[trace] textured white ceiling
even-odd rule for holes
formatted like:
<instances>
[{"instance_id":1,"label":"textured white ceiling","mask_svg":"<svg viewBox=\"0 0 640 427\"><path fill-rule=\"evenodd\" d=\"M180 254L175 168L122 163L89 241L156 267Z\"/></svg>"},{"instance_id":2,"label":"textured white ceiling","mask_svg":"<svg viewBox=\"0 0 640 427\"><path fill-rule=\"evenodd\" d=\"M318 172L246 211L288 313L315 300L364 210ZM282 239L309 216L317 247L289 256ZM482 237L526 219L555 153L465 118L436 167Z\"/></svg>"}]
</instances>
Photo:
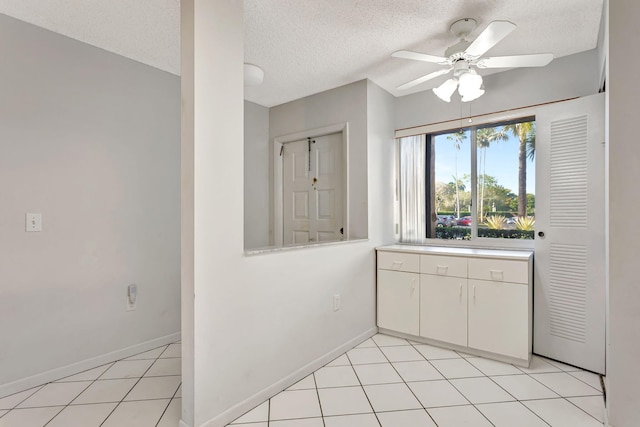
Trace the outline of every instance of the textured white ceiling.
<instances>
[{"instance_id":1,"label":"textured white ceiling","mask_svg":"<svg viewBox=\"0 0 640 427\"><path fill-rule=\"evenodd\" d=\"M596 48L603 0L245 0L245 61L261 66L266 73L262 86L245 88L245 98L261 105L272 106L366 78L370 79L396 96L426 90L439 84L445 77L420 85L408 91L398 92L395 87L405 82L438 69L438 65L392 58L390 54L395 50L406 49L442 56L445 49L458 41L448 31L450 24L457 19L469 17L478 20L478 27L469 37L474 39L492 20L509 20L517 25L517 29L488 53L492 56L550 52L559 57ZM136 60L175 74L179 74L179 0L0 0L0 12Z\"/></svg>"},{"instance_id":2,"label":"textured white ceiling","mask_svg":"<svg viewBox=\"0 0 640 427\"><path fill-rule=\"evenodd\" d=\"M138 61L174 74L180 74L180 0L0 0L0 12L7 15Z\"/></svg>"},{"instance_id":3,"label":"textured white ceiling","mask_svg":"<svg viewBox=\"0 0 640 427\"><path fill-rule=\"evenodd\" d=\"M478 20L478 28L469 36L473 40L492 20L509 20L517 25L517 29L488 53L493 56L550 52L559 57L596 48L603 0L321 0L245 0L245 61L261 66L266 71L263 86L246 88L244 98L262 105L271 106L365 78L370 79L396 96L422 91L437 86L448 77L442 77L402 92L395 89L398 85L441 68L434 64L390 58L392 51L405 49L442 56L446 48L458 41L449 31L450 24L457 19L468 17Z\"/></svg>"}]
</instances>

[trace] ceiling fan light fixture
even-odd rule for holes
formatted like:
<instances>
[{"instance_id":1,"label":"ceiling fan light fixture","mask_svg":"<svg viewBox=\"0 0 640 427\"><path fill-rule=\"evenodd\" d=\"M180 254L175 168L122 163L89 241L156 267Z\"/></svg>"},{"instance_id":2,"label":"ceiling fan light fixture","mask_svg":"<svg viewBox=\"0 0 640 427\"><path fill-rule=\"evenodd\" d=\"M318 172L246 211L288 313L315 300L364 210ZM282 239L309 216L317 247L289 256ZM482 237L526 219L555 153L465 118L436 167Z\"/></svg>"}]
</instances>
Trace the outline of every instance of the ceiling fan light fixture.
<instances>
[{"instance_id":1,"label":"ceiling fan light fixture","mask_svg":"<svg viewBox=\"0 0 640 427\"><path fill-rule=\"evenodd\" d=\"M253 64L244 63L244 87L251 86L256 86L262 84L264 77L264 71L259 67Z\"/></svg>"},{"instance_id":2,"label":"ceiling fan light fixture","mask_svg":"<svg viewBox=\"0 0 640 427\"><path fill-rule=\"evenodd\" d=\"M478 98L484 94L486 90L482 89L478 89L473 91L469 92L462 96L461 101L464 102L469 102L474 100Z\"/></svg>"},{"instance_id":3,"label":"ceiling fan light fixture","mask_svg":"<svg viewBox=\"0 0 640 427\"><path fill-rule=\"evenodd\" d=\"M483 80L481 76L477 74L474 70L470 70L470 71L463 74L459 77L459 86L458 91L462 98L462 102L468 102L478 98L486 92L482 88Z\"/></svg>"},{"instance_id":4,"label":"ceiling fan light fixture","mask_svg":"<svg viewBox=\"0 0 640 427\"><path fill-rule=\"evenodd\" d=\"M435 95L442 100L446 102L450 102L452 94L454 93L458 85L458 79L452 78L446 81L438 87L432 89Z\"/></svg>"}]
</instances>

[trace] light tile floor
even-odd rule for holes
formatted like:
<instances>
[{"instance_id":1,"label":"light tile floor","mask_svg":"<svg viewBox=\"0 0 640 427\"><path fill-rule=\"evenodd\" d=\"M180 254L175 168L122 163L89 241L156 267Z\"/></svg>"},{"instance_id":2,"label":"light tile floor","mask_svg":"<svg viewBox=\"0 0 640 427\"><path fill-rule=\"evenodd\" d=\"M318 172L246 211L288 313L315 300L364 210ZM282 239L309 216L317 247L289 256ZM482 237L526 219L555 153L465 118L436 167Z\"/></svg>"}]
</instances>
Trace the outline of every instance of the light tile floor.
<instances>
[{"instance_id":1,"label":"light tile floor","mask_svg":"<svg viewBox=\"0 0 640 427\"><path fill-rule=\"evenodd\" d=\"M466 426L523 427L597 427L603 425L604 404L598 375L540 357L534 356L530 367L526 369L507 364L389 336L378 334L252 410L232 423L228 427L458 427Z\"/></svg>"},{"instance_id":2,"label":"light tile floor","mask_svg":"<svg viewBox=\"0 0 640 427\"><path fill-rule=\"evenodd\" d=\"M179 342L160 347L122 360L111 363L15 394L0 399L0 427L130 427L177 427L181 410L181 346Z\"/></svg>"},{"instance_id":3,"label":"light tile floor","mask_svg":"<svg viewBox=\"0 0 640 427\"><path fill-rule=\"evenodd\" d=\"M489 426L502 427L595 427L603 425L604 406L599 376L585 371L536 356L528 369L384 335L378 334L257 407L233 422L229 427L435 427ZM181 411L180 343L174 343L18 393L0 399L0 427L177 427Z\"/></svg>"}]
</instances>

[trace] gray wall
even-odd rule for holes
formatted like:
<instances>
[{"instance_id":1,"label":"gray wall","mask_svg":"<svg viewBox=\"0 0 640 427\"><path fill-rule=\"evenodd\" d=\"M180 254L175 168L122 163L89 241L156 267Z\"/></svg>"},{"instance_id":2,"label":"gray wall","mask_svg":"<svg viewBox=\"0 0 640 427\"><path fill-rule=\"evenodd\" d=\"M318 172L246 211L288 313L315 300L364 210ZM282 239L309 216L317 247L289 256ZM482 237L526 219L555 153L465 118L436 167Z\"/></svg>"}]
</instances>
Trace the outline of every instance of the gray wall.
<instances>
[{"instance_id":1,"label":"gray wall","mask_svg":"<svg viewBox=\"0 0 640 427\"><path fill-rule=\"evenodd\" d=\"M350 238L366 238L368 234L367 197L367 80L357 82L277 106L270 108L270 139L281 136L347 122L349 123L349 161L348 165L349 181L349 200ZM271 171L271 182L273 182L273 171Z\"/></svg>"},{"instance_id":2,"label":"gray wall","mask_svg":"<svg viewBox=\"0 0 640 427\"><path fill-rule=\"evenodd\" d=\"M0 19L0 243L0 386L180 331L180 144L180 78L2 15ZM43 232L25 233L25 212L42 212ZM131 283L138 284L137 310L126 312L126 286Z\"/></svg>"},{"instance_id":3,"label":"gray wall","mask_svg":"<svg viewBox=\"0 0 640 427\"><path fill-rule=\"evenodd\" d=\"M628 54L637 50L637 41L640 37L640 2L609 1L609 68L607 84L608 92L609 137L608 141L609 165L609 324L607 363L607 403L610 426L615 427L636 427L640 419L640 406L638 402L638 385L640 381L640 342L640 276L637 269L640 244L637 231L628 229L628 216L640 209L640 199L638 195L638 184L640 180L640 148L638 144L638 100L640 96L640 88L637 84L637 72L640 62L638 56Z\"/></svg>"},{"instance_id":4,"label":"gray wall","mask_svg":"<svg viewBox=\"0 0 640 427\"><path fill-rule=\"evenodd\" d=\"M490 75L484 78L485 94L474 102L462 103L456 91L449 104L440 100L429 90L397 98L396 103L396 128L401 129L444 121L458 119L463 116L497 112L513 108L533 105L593 94L598 92L599 74L598 53L595 49L590 51L555 59L546 67L516 69Z\"/></svg>"},{"instance_id":5,"label":"gray wall","mask_svg":"<svg viewBox=\"0 0 640 427\"><path fill-rule=\"evenodd\" d=\"M270 216L269 207L270 188L269 183L270 150L269 137L269 108L245 100L244 105L244 242L245 248L256 248L269 246L269 220Z\"/></svg>"}]
</instances>

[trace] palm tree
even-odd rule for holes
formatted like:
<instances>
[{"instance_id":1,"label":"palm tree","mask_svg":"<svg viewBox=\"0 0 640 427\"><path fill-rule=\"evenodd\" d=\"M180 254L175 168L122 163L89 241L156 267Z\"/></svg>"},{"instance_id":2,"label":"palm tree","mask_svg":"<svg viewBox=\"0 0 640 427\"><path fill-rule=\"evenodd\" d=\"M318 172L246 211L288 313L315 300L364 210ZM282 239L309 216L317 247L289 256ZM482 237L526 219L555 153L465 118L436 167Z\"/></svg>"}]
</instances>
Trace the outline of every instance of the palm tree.
<instances>
[{"instance_id":1,"label":"palm tree","mask_svg":"<svg viewBox=\"0 0 640 427\"><path fill-rule=\"evenodd\" d=\"M513 134L519 141L519 157L518 190L518 216L522 217L526 216L527 208L526 185L526 179L527 175L526 166L527 157L532 158L535 156L535 126L534 122L522 122L504 126L505 130Z\"/></svg>"},{"instance_id":2,"label":"palm tree","mask_svg":"<svg viewBox=\"0 0 640 427\"><path fill-rule=\"evenodd\" d=\"M476 142L477 146L480 150L479 152L482 165L482 171L479 171L478 178L482 177L480 185L481 185L481 191L479 205L479 222L483 221L484 211L484 193L485 187L486 167L486 150L492 142L507 141L508 137L507 131L502 127L498 128L492 127L477 129L476 136Z\"/></svg>"},{"instance_id":3,"label":"palm tree","mask_svg":"<svg viewBox=\"0 0 640 427\"><path fill-rule=\"evenodd\" d=\"M535 157L535 140L536 132L535 125L534 125L526 143L526 156L528 160L533 161Z\"/></svg>"},{"instance_id":4,"label":"palm tree","mask_svg":"<svg viewBox=\"0 0 640 427\"><path fill-rule=\"evenodd\" d=\"M466 132L462 130L447 135L447 139L452 140L454 145L455 151L455 169L454 182L457 184L459 181L458 177L457 158L457 153L461 146L462 141L467 138ZM459 190L459 186L455 184L455 204L456 218L460 218L460 209Z\"/></svg>"}]
</instances>

